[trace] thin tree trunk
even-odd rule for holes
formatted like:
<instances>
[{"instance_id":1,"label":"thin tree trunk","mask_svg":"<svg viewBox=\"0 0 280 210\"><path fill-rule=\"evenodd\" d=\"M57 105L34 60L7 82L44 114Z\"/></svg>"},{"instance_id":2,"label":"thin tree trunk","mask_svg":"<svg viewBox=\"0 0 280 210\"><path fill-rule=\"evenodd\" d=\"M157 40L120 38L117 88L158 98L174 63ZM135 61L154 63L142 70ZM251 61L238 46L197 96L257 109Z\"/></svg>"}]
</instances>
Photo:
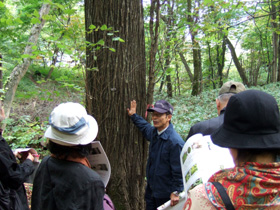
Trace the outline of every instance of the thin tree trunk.
<instances>
[{"instance_id":1,"label":"thin tree trunk","mask_svg":"<svg viewBox=\"0 0 280 210\"><path fill-rule=\"evenodd\" d=\"M33 60L29 57L23 59L23 63L15 67L10 75L9 79L5 85L5 89L6 89L4 102L5 114L8 119L10 112L10 111L15 94L17 88L19 83L22 78L26 73L32 61ZM31 47L36 45L41 31L45 23L44 16L48 14L50 9L50 4L43 4L41 8L39 13L40 15L40 23L33 25L28 42L28 45L27 45L23 54L31 56L33 51Z\"/></svg>"},{"instance_id":2,"label":"thin tree trunk","mask_svg":"<svg viewBox=\"0 0 280 210\"><path fill-rule=\"evenodd\" d=\"M225 40L231 52L231 55L237 69L242 80L244 85L250 86L248 82L248 80L246 76L245 70L242 68L241 64L238 59L236 54L235 49L230 41L226 36L225 39Z\"/></svg>"},{"instance_id":3,"label":"thin tree trunk","mask_svg":"<svg viewBox=\"0 0 280 210\"><path fill-rule=\"evenodd\" d=\"M273 30L272 40L273 52L272 72L271 77L271 82L275 82L277 81L278 59L278 40L279 36L276 31L278 30L278 26L276 18L277 18L276 7L275 2L271 0L271 9L272 17L271 21Z\"/></svg>"},{"instance_id":4,"label":"thin tree trunk","mask_svg":"<svg viewBox=\"0 0 280 210\"><path fill-rule=\"evenodd\" d=\"M182 61L187 72L189 76L190 81L193 83L193 75L189 66L186 59L185 58L182 52L179 52L179 57L180 55L181 61Z\"/></svg>"},{"instance_id":5,"label":"thin tree trunk","mask_svg":"<svg viewBox=\"0 0 280 210\"><path fill-rule=\"evenodd\" d=\"M2 60L3 58L1 53L0 55L0 89L4 88L3 87L3 65ZM2 95L1 93L0 95Z\"/></svg>"}]
</instances>

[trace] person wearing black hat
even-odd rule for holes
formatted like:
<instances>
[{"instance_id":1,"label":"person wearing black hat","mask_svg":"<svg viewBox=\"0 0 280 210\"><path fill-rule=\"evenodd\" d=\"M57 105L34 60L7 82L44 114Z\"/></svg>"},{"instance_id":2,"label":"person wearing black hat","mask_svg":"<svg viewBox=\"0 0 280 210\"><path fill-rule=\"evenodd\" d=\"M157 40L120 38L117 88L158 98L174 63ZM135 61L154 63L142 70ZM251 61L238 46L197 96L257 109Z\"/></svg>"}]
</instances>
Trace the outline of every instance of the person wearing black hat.
<instances>
[{"instance_id":1,"label":"person wearing black hat","mask_svg":"<svg viewBox=\"0 0 280 210\"><path fill-rule=\"evenodd\" d=\"M207 183L199 185L188 192L188 198L184 206L184 210L205 209L203 210L222 209L280 209L280 163L278 157L280 153L280 119L278 106L274 97L264 92L256 90L247 90L231 97L229 101L225 112L223 124L211 135L212 142L221 147L229 148L236 167L219 171L210 177Z\"/></svg>"},{"instance_id":2,"label":"person wearing black hat","mask_svg":"<svg viewBox=\"0 0 280 210\"><path fill-rule=\"evenodd\" d=\"M229 81L225 83L224 83L220 90L219 89L219 94L217 98L216 99L216 106L218 114L218 117L212 118L208 120L202 121L197 123L191 127L187 137L186 140L187 140L192 136L196 134L200 133L204 135L210 135L214 131L223 123L224 117L224 113L228 102L231 96L245 90L245 86L242 83L233 81Z\"/></svg>"},{"instance_id":3,"label":"person wearing black hat","mask_svg":"<svg viewBox=\"0 0 280 210\"><path fill-rule=\"evenodd\" d=\"M148 112L152 112L152 116L153 126L136 113L136 100L131 101L130 109L127 109L129 115L133 122L139 129L150 143L149 148L149 156L146 171L147 183L145 196L146 206L146 210L155 210L167 201L171 200L171 206L176 205L179 201L179 194L183 189L183 184L180 160L180 154L184 144L185 143L178 133L174 129L171 120L173 112L173 106L165 100L158 100L152 108L147 109Z\"/></svg>"}]
</instances>

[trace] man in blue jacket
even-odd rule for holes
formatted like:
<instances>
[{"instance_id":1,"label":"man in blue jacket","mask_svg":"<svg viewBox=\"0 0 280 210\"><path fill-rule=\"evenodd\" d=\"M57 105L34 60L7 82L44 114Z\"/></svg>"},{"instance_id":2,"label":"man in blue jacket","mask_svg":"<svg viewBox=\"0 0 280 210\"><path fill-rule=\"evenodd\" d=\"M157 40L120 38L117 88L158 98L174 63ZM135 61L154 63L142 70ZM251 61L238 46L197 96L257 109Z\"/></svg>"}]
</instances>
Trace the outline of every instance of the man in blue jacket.
<instances>
[{"instance_id":1,"label":"man in blue jacket","mask_svg":"<svg viewBox=\"0 0 280 210\"><path fill-rule=\"evenodd\" d=\"M178 133L174 129L171 120L173 112L173 107L166 100L160 100L156 102L153 108L146 109L148 112L152 112L152 116L153 126L140 116L136 114L136 107L137 105L135 100L131 101L130 109L127 109L129 115L133 122L139 129L147 140L150 142L149 147L149 156L146 171L147 183L145 196L146 204L146 210L156 210L158 206L163 205L166 201L171 200L171 206L176 205L179 201L179 194L183 189L183 184L180 160L180 155L182 148L185 143Z\"/></svg>"}]
</instances>

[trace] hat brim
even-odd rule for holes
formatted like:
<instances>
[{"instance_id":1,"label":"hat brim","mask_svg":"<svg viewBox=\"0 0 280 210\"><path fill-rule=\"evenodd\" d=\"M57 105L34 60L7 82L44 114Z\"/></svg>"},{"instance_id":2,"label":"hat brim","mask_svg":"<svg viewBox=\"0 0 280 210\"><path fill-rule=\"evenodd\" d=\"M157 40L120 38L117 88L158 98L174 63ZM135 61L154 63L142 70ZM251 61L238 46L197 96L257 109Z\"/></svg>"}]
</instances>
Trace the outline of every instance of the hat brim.
<instances>
[{"instance_id":1,"label":"hat brim","mask_svg":"<svg viewBox=\"0 0 280 210\"><path fill-rule=\"evenodd\" d=\"M259 135L251 134L246 134L233 132L226 129L225 129L223 125L221 125L218 129L211 134L211 138L213 143L221 147L231 148L238 149L275 149L280 148L280 133L268 134L257 134Z\"/></svg>"},{"instance_id":2,"label":"hat brim","mask_svg":"<svg viewBox=\"0 0 280 210\"><path fill-rule=\"evenodd\" d=\"M165 113L170 112L165 109L157 108L150 108L146 110L149 112L154 112L155 111L159 113Z\"/></svg>"},{"instance_id":3,"label":"hat brim","mask_svg":"<svg viewBox=\"0 0 280 210\"><path fill-rule=\"evenodd\" d=\"M44 135L45 137L58 144L65 146L84 145L88 144L95 140L96 137L98 132L98 125L96 121L92 116L88 115L87 114L86 120L88 124L88 127L87 132L83 132L83 134L82 135L68 134L61 132L57 130L51 126L48 127Z\"/></svg>"}]
</instances>

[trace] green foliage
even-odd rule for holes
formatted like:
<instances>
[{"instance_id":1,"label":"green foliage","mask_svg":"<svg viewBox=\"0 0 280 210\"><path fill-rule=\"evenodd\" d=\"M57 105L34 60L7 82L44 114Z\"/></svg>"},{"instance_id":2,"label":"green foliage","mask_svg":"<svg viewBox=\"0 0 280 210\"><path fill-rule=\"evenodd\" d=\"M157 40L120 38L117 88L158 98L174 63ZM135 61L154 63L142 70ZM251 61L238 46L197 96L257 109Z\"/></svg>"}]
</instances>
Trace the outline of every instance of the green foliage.
<instances>
[{"instance_id":1,"label":"green foliage","mask_svg":"<svg viewBox=\"0 0 280 210\"><path fill-rule=\"evenodd\" d=\"M12 148L20 148L18 147L24 148L28 146L38 148L39 152L42 149L39 147L41 139L46 129L47 122L40 123L39 119L35 120L36 121L31 120L30 116L22 115L24 116L18 116L20 117L16 120L12 118L6 119L5 121L7 124L4 135L7 141Z\"/></svg>"},{"instance_id":2,"label":"green foliage","mask_svg":"<svg viewBox=\"0 0 280 210\"><path fill-rule=\"evenodd\" d=\"M175 97L170 99L163 95L157 95L154 101L164 98L170 102L174 107L174 113L172 117L172 122L176 130L182 137L185 140L192 125L198 122L206 120L218 116L216 106L215 100L218 95L219 88L215 90L209 90L202 92L202 94L198 96L190 96L190 92L185 92L184 95ZM263 91L268 93L275 97L276 100L279 106L280 104L280 91L279 93L280 86L280 82L276 83L271 83L267 85L258 86L247 88L248 89L254 89Z\"/></svg>"}]
</instances>

